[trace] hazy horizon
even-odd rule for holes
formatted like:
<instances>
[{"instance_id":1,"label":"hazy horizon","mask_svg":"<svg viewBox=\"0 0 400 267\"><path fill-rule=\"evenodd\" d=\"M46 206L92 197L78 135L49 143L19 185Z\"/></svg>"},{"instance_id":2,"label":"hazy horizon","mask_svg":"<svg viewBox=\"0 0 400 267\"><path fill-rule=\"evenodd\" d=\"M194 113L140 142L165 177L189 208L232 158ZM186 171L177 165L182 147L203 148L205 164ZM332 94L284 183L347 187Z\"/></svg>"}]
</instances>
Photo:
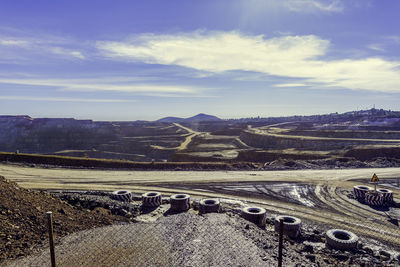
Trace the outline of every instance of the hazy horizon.
<instances>
[{"instance_id":1,"label":"hazy horizon","mask_svg":"<svg viewBox=\"0 0 400 267\"><path fill-rule=\"evenodd\" d=\"M106 121L156 120L166 116L189 117L199 113L211 114L221 118L267 117L324 114L372 108L398 110L400 97L400 40L398 16L400 2L371 0L286 0L282 1L264 0L209 0L192 2L174 1L125 1L111 2L102 0L74 1L7 1L2 1L0 13L0 114L28 115L32 117L68 117Z\"/></svg>"}]
</instances>

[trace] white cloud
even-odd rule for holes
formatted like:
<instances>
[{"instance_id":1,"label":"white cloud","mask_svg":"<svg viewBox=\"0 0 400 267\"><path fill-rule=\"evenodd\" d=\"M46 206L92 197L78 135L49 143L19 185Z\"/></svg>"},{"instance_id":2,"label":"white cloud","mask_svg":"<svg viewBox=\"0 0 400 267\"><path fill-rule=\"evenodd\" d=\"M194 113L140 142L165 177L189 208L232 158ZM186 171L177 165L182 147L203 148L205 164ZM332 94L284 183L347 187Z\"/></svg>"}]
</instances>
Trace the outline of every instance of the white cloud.
<instances>
[{"instance_id":1,"label":"white cloud","mask_svg":"<svg viewBox=\"0 0 400 267\"><path fill-rule=\"evenodd\" d=\"M0 35L0 60L6 61L17 61L21 62L26 61L36 61L38 56L43 60L50 57L61 56L65 58L78 59L85 59L84 54L75 47L80 46L72 40L62 39L56 37L44 36L31 37L29 36L24 37L6 36ZM73 49L69 47L74 47Z\"/></svg>"},{"instance_id":2,"label":"white cloud","mask_svg":"<svg viewBox=\"0 0 400 267\"><path fill-rule=\"evenodd\" d=\"M400 62L390 61L376 57L371 57L360 59L346 59L328 60L324 59L328 52L330 42L313 35L301 36L288 36L266 39L263 35L254 36L246 35L236 32L196 32L172 35L143 34L122 42L98 42L97 47L108 59L126 61L141 62L152 64L175 65L215 73L237 70L263 73L269 75L294 78L299 78L306 81L329 87L342 87L350 89L360 89L378 91L400 91Z\"/></svg>"},{"instance_id":3,"label":"white cloud","mask_svg":"<svg viewBox=\"0 0 400 267\"><path fill-rule=\"evenodd\" d=\"M119 103L132 102L136 102L135 100L121 99L104 99L82 98L77 98L55 97L44 97L24 96L0 96L0 99L3 100L25 101L40 101L61 102L81 102L102 103Z\"/></svg>"},{"instance_id":4,"label":"white cloud","mask_svg":"<svg viewBox=\"0 0 400 267\"><path fill-rule=\"evenodd\" d=\"M47 47L48 51L54 54L66 56L81 59L85 59L85 57L80 51L76 51L59 47Z\"/></svg>"},{"instance_id":5,"label":"white cloud","mask_svg":"<svg viewBox=\"0 0 400 267\"><path fill-rule=\"evenodd\" d=\"M0 45L5 46L24 46L28 44L28 42L23 40L7 39L0 39Z\"/></svg>"},{"instance_id":6,"label":"white cloud","mask_svg":"<svg viewBox=\"0 0 400 267\"><path fill-rule=\"evenodd\" d=\"M58 88L62 91L114 91L132 93L139 93L144 95L157 93L164 94L174 94L187 95L200 93L203 89L203 88L193 86L171 85L146 84L130 83L124 82L126 83L117 83L113 77L108 82L103 78L98 80L94 79L51 79L29 78L0 78L0 83L7 84L24 85L39 86L54 87Z\"/></svg>"},{"instance_id":7,"label":"white cloud","mask_svg":"<svg viewBox=\"0 0 400 267\"><path fill-rule=\"evenodd\" d=\"M371 44L367 46L368 49L369 47L369 49L381 52L385 52L385 50L382 46L381 44Z\"/></svg>"},{"instance_id":8,"label":"white cloud","mask_svg":"<svg viewBox=\"0 0 400 267\"><path fill-rule=\"evenodd\" d=\"M284 83L282 84L275 84L274 87L302 87L307 86L306 84L298 83Z\"/></svg>"},{"instance_id":9,"label":"white cloud","mask_svg":"<svg viewBox=\"0 0 400 267\"><path fill-rule=\"evenodd\" d=\"M344 8L344 6L341 0L288 0L283 2L290 10L298 12L315 12L319 11L328 12L342 12Z\"/></svg>"}]
</instances>

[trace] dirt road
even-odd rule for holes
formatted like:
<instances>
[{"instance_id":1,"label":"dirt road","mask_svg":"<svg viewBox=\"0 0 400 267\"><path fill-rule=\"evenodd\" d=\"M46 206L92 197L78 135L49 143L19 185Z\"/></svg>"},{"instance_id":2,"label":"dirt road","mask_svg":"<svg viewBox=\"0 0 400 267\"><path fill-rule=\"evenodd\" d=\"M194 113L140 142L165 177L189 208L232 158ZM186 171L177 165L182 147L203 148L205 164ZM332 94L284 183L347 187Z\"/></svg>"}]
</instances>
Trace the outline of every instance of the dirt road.
<instances>
[{"instance_id":1,"label":"dirt road","mask_svg":"<svg viewBox=\"0 0 400 267\"><path fill-rule=\"evenodd\" d=\"M183 126L177 123L172 123L176 126L188 132L187 134L181 135L185 137L185 140L177 147L170 148L154 145L152 145L150 146L156 149L167 150L185 150L194 137L202 133L200 132L196 132L193 130L189 128Z\"/></svg>"}]
</instances>

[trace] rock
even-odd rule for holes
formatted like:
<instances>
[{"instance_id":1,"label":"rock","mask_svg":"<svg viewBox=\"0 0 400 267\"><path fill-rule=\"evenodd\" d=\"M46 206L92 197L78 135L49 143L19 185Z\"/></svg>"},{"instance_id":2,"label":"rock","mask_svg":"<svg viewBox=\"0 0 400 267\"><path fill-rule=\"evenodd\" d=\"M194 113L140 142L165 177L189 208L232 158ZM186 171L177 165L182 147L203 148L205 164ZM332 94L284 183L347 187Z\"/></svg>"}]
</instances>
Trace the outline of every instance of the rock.
<instances>
[{"instance_id":1,"label":"rock","mask_svg":"<svg viewBox=\"0 0 400 267\"><path fill-rule=\"evenodd\" d=\"M333 257L341 261L347 261L349 258L349 256L345 254L335 254L337 255L333 255Z\"/></svg>"},{"instance_id":2,"label":"rock","mask_svg":"<svg viewBox=\"0 0 400 267\"><path fill-rule=\"evenodd\" d=\"M264 244L263 248L264 250L273 248L274 247L270 244Z\"/></svg>"},{"instance_id":3,"label":"rock","mask_svg":"<svg viewBox=\"0 0 400 267\"><path fill-rule=\"evenodd\" d=\"M371 254L375 253L374 252L373 249L367 246L364 246L363 249L366 253Z\"/></svg>"},{"instance_id":4,"label":"rock","mask_svg":"<svg viewBox=\"0 0 400 267\"><path fill-rule=\"evenodd\" d=\"M67 213L65 209L63 208L62 208L57 211L60 213L66 215Z\"/></svg>"},{"instance_id":5,"label":"rock","mask_svg":"<svg viewBox=\"0 0 400 267\"><path fill-rule=\"evenodd\" d=\"M312 262L315 262L316 256L312 254L307 254L309 255L304 256Z\"/></svg>"},{"instance_id":6,"label":"rock","mask_svg":"<svg viewBox=\"0 0 400 267\"><path fill-rule=\"evenodd\" d=\"M247 230L251 227L250 226L249 224L245 224L247 225L243 228Z\"/></svg>"},{"instance_id":7,"label":"rock","mask_svg":"<svg viewBox=\"0 0 400 267\"><path fill-rule=\"evenodd\" d=\"M381 260L386 261L391 259L391 254L388 252L384 250L383 250L379 251L379 252Z\"/></svg>"},{"instance_id":8,"label":"rock","mask_svg":"<svg viewBox=\"0 0 400 267\"><path fill-rule=\"evenodd\" d=\"M302 248L301 252L313 253L314 251L314 249L312 245L308 244L307 244Z\"/></svg>"}]
</instances>

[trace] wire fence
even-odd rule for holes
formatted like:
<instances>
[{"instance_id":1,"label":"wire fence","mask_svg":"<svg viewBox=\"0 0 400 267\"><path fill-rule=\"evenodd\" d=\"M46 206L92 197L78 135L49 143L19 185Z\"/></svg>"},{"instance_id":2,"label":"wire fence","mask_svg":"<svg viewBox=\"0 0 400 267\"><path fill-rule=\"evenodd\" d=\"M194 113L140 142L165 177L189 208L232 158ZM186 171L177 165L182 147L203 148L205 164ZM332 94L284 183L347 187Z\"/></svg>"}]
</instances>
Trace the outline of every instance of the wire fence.
<instances>
[{"instance_id":1,"label":"wire fence","mask_svg":"<svg viewBox=\"0 0 400 267\"><path fill-rule=\"evenodd\" d=\"M140 222L102 227L75 233L56 240L55 255L56 266L253 266L277 266L279 258L279 232L276 224L277 216L260 208L247 208L232 210L226 210L222 213L199 214L197 206L196 210L173 211L169 210L158 219L152 222ZM287 216L283 229L285 234L283 245L283 266L344 266L398 266L400 262L400 230L398 220L400 216L398 204L392 201L384 207L372 208L358 198L355 192L347 197L353 205L358 206L351 217L345 211L345 206L342 202L343 213L337 213L335 218L331 218L335 223L335 227L346 230L328 235L327 229L333 228L330 224L300 223L295 221L296 217ZM6 266L52 266L49 247L28 257L7 263ZM348 231L356 233L360 240L346 235ZM358 225L354 218L359 218ZM348 191L341 195L352 193ZM385 213L390 215L385 219ZM376 216L370 216L376 212Z\"/></svg>"}]
</instances>

